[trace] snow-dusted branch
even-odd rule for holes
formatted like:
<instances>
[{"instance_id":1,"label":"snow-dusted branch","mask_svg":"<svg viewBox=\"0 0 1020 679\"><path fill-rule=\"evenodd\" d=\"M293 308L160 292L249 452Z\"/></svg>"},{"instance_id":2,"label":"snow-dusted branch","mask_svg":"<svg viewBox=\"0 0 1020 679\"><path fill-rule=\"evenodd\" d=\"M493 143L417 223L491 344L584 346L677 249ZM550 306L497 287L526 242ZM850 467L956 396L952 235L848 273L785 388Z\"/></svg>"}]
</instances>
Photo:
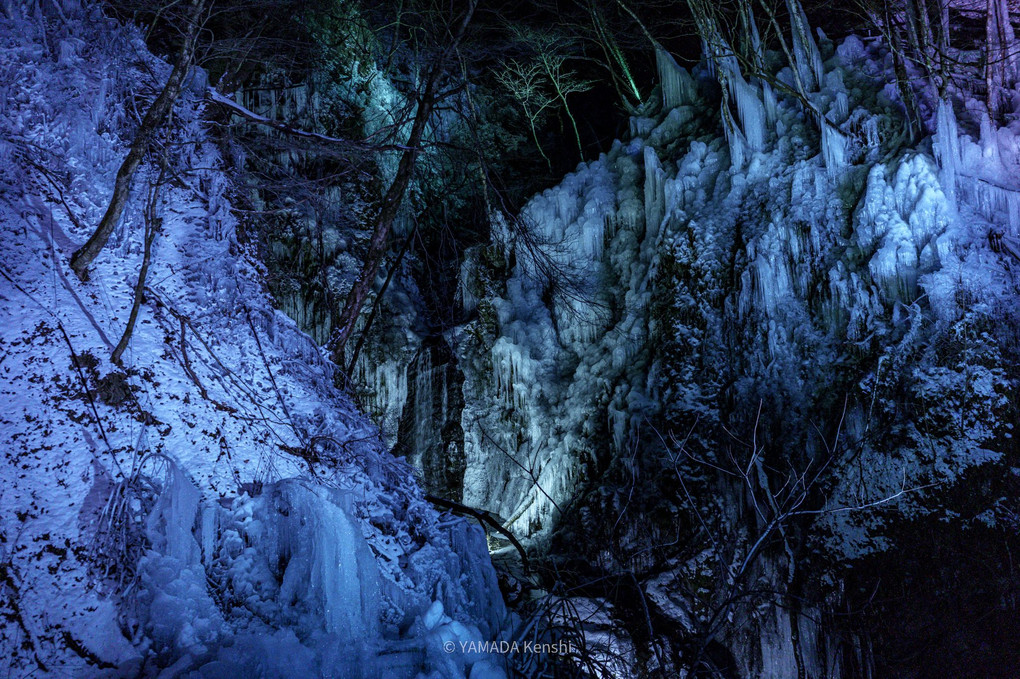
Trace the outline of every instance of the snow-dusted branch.
<instances>
[{"instance_id":1,"label":"snow-dusted branch","mask_svg":"<svg viewBox=\"0 0 1020 679\"><path fill-rule=\"evenodd\" d=\"M321 144L353 150L371 150L375 151L386 150L408 150L407 146L396 144L378 145L326 135L296 127L283 122L260 115L221 93L215 88L211 86L206 90L206 98L211 102L226 109L237 116L255 124L271 128L289 136L304 139Z\"/></svg>"}]
</instances>

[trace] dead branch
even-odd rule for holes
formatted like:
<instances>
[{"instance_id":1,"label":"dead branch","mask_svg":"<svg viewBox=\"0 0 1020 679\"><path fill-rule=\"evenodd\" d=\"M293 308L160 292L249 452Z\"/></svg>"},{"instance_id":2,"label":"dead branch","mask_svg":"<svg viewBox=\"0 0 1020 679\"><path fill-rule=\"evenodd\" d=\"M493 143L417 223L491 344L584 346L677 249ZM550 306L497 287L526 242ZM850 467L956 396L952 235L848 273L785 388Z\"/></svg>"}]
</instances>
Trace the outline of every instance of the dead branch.
<instances>
[{"instance_id":1,"label":"dead branch","mask_svg":"<svg viewBox=\"0 0 1020 679\"><path fill-rule=\"evenodd\" d=\"M514 534L506 528L488 512L473 508L448 499L426 494L425 499L431 503L457 513L470 516L495 530L508 539L520 555L525 573L530 573L530 564L525 550Z\"/></svg>"}]
</instances>

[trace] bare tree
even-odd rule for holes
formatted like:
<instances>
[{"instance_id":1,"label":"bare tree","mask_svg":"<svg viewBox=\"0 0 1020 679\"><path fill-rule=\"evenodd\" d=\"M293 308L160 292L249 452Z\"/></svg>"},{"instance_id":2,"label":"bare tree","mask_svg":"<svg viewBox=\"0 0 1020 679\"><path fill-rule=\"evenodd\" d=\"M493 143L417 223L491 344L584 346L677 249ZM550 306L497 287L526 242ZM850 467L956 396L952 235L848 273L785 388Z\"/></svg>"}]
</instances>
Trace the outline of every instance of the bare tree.
<instances>
[{"instance_id":1,"label":"bare tree","mask_svg":"<svg viewBox=\"0 0 1020 679\"><path fill-rule=\"evenodd\" d=\"M194 59L196 43L203 22L208 0L190 0L184 15L183 35L170 76L160 92L148 109L136 133L129 150L117 173L113 193L108 207L96 229L84 245L71 256L71 267L82 281L87 279L89 267L107 243L122 214L128 199L134 176L159 131L163 126L181 91L185 78Z\"/></svg>"},{"instance_id":2,"label":"bare tree","mask_svg":"<svg viewBox=\"0 0 1020 679\"><path fill-rule=\"evenodd\" d=\"M989 110L994 113L1001 113L1006 107L1006 92L1015 87L1018 81L1018 57L1014 31L1010 20L1009 7L1006 0L988 0L986 16L986 51L985 82L987 89L987 99Z\"/></svg>"},{"instance_id":3,"label":"bare tree","mask_svg":"<svg viewBox=\"0 0 1020 679\"><path fill-rule=\"evenodd\" d=\"M508 59L503 62L501 71L496 73L497 80L521 106L529 123L534 141L542 157L551 165L550 160L546 155L537 136L537 127L541 118L547 111L562 108L570 121L579 153L583 155L583 148L576 120L571 110L567 97L591 89L594 83L579 76L567 63L572 58L576 48L572 40L549 30L514 28L513 32L518 42L528 53L527 57L520 59Z\"/></svg>"},{"instance_id":4,"label":"bare tree","mask_svg":"<svg viewBox=\"0 0 1020 679\"><path fill-rule=\"evenodd\" d=\"M684 438L658 436L666 451L682 492L682 499L711 543L719 565L717 576L718 586L712 593L708 610L701 616L691 669L711 669L711 661L706 654L709 647L723 632L733 609L743 606L753 606L764 598L788 606L791 618L791 633L799 676L804 676L804 660L798 637L797 602L791 600L791 588L797 576L798 552L813 519L830 514L867 512L895 502L907 495L931 487L927 485L908 487L905 476L898 490L872 498L861 498L849 504L836 501L831 494L831 482L851 455L841 439L846 403L830 442L816 429L822 445L820 453L799 463L789 455L770 455L760 436L762 406L759 402L749 441L722 427L730 443L720 442L725 453L716 460L688 451L688 442L698 425L697 420ZM700 469L717 479L720 484L741 499L731 505L750 512L750 522L742 522L738 516L705 516L686 479L693 469ZM781 580L763 588L752 581L768 557L782 569ZM697 592L688 592L693 601Z\"/></svg>"},{"instance_id":5,"label":"bare tree","mask_svg":"<svg viewBox=\"0 0 1020 679\"><path fill-rule=\"evenodd\" d=\"M150 184L144 212L145 229L142 261L134 291L133 301L127 324L123 334L111 355L111 361L116 364L120 364L122 355L127 349L138 315L144 297L144 293L148 271L151 261L152 245L162 226L162 217L159 212L160 192L166 176L167 170L165 159L161 164L160 172L157 178Z\"/></svg>"},{"instance_id":6,"label":"bare tree","mask_svg":"<svg viewBox=\"0 0 1020 679\"><path fill-rule=\"evenodd\" d=\"M446 28L448 40L438 51L429 68L421 93L416 96L416 107L411 127L394 176L381 201L381 205L361 270L346 299L330 342L332 360L338 365L345 365L346 346L354 332L359 315L371 291L376 274L389 247L389 237L412 179L418 157L422 150L427 126L436 105L445 95L440 86L446 67L463 40L477 5L477 0L468 0L467 5L456 24L450 16L450 23Z\"/></svg>"}]
</instances>

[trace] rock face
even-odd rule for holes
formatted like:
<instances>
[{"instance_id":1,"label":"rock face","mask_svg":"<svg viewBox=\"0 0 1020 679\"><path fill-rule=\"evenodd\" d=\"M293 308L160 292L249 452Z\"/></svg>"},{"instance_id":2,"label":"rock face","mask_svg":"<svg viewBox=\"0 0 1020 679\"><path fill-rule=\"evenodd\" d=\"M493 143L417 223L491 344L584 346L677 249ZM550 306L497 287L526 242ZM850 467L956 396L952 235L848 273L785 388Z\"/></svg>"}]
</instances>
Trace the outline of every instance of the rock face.
<instances>
[{"instance_id":1,"label":"rock face","mask_svg":"<svg viewBox=\"0 0 1020 679\"><path fill-rule=\"evenodd\" d=\"M421 471L424 488L431 494L457 501L461 501L464 488L465 459L464 454L464 434L461 421L464 406L463 377L457 361L448 344L442 337L430 337L425 340L406 370L409 387L400 424L395 452L407 455L408 461Z\"/></svg>"},{"instance_id":2,"label":"rock face","mask_svg":"<svg viewBox=\"0 0 1020 679\"><path fill-rule=\"evenodd\" d=\"M664 619L663 627L624 637L631 664L649 671L673 667L656 648L672 648L677 668L709 663L748 677L869 673L868 638L841 633L831 614L846 603L844 571L896 548L896 536L918 520L955 520L953 493L967 494L975 478L1007 474L1015 459L1011 435L1016 389L1014 240L1020 225L1017 129L995 127L974 102L919 96L933 135L915 143L907 140L887 51L851 37L837 47L806 32L795 35L794 58L805 100L783 94L795 89L795 74L787 67L771 83L745 77L725 54L692 75L659 49L660 95L630 120L630 136L529 202L514 222L495 221L490 241L453 256L461 267L456 299L427 298L405 265L392 280L354 372L362 404L380 425L386 445L415 465L426 491L500 516L510 531L584 576L624 578L635 598L606 618L622 625ZM306 291L284 298L288 312L321 341L324 321ZM1001 498L983 485L969 514L1002 528ZM349 235L338 230L325 240L340 272ZM370 103L393 95L381 90L367 95ZM437 315L466 321L436 323Z\"/></svg>"}]
</instances>

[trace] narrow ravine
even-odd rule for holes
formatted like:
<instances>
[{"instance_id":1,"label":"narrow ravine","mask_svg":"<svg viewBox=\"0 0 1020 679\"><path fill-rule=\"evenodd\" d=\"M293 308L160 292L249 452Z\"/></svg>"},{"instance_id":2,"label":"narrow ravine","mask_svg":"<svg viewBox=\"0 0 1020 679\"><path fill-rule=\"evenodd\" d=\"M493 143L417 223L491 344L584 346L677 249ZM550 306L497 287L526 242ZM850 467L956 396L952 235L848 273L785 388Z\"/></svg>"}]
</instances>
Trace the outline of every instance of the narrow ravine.
<instances>
[{"instance_id":1,"label":"narrow ravine","mask_svg":"<svg viewBox=\"0 0 1020 679\"><path fill-rule=\"evenodd\" d=\"M841 6L810 0L661 3L655 0L541 2L301 0L14 0L0 3L0 536L0 669L4 677L430 679L917 679L1014 677L1019 657L1020 454L1014 428L1020 414L1020 23L1011 0L977 3L886 0Z\"/></svg>"}]
</instances>

